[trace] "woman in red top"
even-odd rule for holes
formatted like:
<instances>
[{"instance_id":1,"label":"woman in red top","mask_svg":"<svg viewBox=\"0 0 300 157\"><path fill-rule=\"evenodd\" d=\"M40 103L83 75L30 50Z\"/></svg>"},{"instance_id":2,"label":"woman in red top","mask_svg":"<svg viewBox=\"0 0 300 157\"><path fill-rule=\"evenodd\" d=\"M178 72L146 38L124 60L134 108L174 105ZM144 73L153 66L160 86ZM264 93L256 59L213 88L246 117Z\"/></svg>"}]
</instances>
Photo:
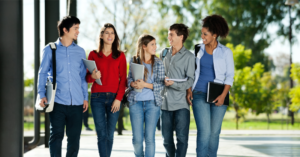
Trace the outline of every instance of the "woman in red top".
<instances>
[{"instance_id":1,"label":"woman in red top","mask_svg":"<svg viewBox=\"0 0 300 157\"><path fill-rule=\"evenodd\" d=\"M91 51L89 55L88 60L95 60L98 71L94 70L92 74L88 72L86 78L88 83L92 83L91 93L91 107L92 111L97 134L98 138L98 150L101 157L109 157L111 153L113 142L114 132L116 124L118 119L119 113L120 103L125 92L126 80L127 69L126 60L124 53L118 50L120 42L116 30L112 24L107 23L101 28L99 40L99 46L97 50ZM96 79L100 79L102 83L102 86L95 82Z\"/></svg>"}]
</instances>

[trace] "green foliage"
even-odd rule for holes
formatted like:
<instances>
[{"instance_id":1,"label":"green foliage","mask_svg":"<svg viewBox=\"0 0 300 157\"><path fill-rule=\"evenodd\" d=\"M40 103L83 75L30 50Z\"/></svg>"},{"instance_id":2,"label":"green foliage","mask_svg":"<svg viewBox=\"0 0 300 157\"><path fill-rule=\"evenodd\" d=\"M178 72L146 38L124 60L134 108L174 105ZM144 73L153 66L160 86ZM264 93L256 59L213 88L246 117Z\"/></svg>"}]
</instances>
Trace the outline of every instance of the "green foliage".
<instances>
[{"instance_id":1,"label":"green foliage","mask_svg":"<svg viewBox=\"0 0 300 157\"><path fill-rule=\"evenodd\" d=\"M298 111L300 108L300 83L299 85L300 81L300 65L299 63L297 64L295 63L291 65L291 76L293 80L298 84L290 90L289 95L291 99L291 101L290 110L296 112L294 111Z\"/></svg>"},{"instance_id":2,"label":"green foliage","mask_svg":"<svg viewBox=\"0 0 300 157\"><path fill-rule=\"evenodd\" d=\"M260 62L253 65L253 67L246 66L248 61L251 59L252 51L251 49L247 49L242 45L238 44L235 48L232 44L228 43L226 46L232 50L235 64L235 70L234 81L230 91L232 106L236 112L236 125L238 125L239 118L243 116L243 119L250 109L257 115L263 113L267 114L269 121L269 116L276 108L280 106L280 101L277 97L277 83L275 79L271 74L271 72L264 72L264 65Z\"/></svg>"},{"instance_id":3,"label":"green foliage","mask_svg":"<svg viewBox=\"0 0 300 157\"><path fill-rule=\"evenodd\" d=\"M283 25L282 21L288 13L288 7L284 4L286 0L205 0L201 1L191 0L181 0L177 1L169 0L157 0L156 4L158 5L162 17L167 17L168 13L173 13L176 18L176 22L187 24L190 28L190 35L184 45L189 49L193 49L193 45L200 41L201 37L201 19L208 15L215 14L222 15L226 20L229 26L230 30L228 37L219 41L224 44L231 42L234 45L242 44L248 49L252 49L252 56L247 63L248 66L252 67L255 63L260 62L263 64L266 71L270 70L274 65L268 58L264 51L271 43L277 37L271 36L267 29L270 24L276 24L279 28L277 35L288 37L288 27ZM294 21L293 25L296 32L300 30L300 24L299 19L300 16L296 16L293 20ZM300 11L299 7L293 7L293 12L299 15ZM166 35L162 38L165 39Z\"/></svg>"},{"instance_id":4,"label":"green foliage","mask_svg":"<svg viewBox=\"0 0 300 157\"><path fill-rule=\"evenodd\" d=\"M24 82L24 86L27 87L33 87L34 83L34 78L28 78L30 79L25 79Z\"/></svg>"},{"instance_id":5,"label":"green foliage","mask_svg":"<svg viewBox=\"0 0 300 157\"><path fill-rule=\"evenodd\" d=\"M233 57L235 62L235 69L240 69L244 68L251 57L252 53L252 50L250 49L245 50L245 47L244 46L240 44L238 45L234 48L234 45L230 43L229 43L225 45L227 46L226 47L230 48L231 49L233 53Z\"/></svg>"}]
</instances>

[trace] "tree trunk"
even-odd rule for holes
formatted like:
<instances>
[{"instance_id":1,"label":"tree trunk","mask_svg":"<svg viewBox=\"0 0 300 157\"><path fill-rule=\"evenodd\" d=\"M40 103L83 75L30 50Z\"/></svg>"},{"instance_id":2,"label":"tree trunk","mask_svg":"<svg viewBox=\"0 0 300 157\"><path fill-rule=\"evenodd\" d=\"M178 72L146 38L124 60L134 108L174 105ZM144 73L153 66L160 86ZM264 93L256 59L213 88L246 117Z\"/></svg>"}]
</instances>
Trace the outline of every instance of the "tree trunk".
<instances>
[{"instance_id":1,"label":"tree trunk","mask_svg":"<svg viewBox=\"0 0 300 157\"><path fill-rule=\"evenodd\" d=\"M294 112L291 111L291 123L293 127L294 123L294 119L295 120L294 116Z\"/></svg>"},{"instance_id":2,"label":"tree trunk","mask_svg":"<svg viewBox=\"0 0 300 157\"><path fill-rule=\"evenodd\" d=\"M267 113L267 122L268 126L267 124L267 129L269 130L270 119L270 115L271 114Z\"/></svg>"},{"instance_id":3,"label":"tree trunk","mask_svg":"<svg viewBox=\"0 0 300 157\"><path fill-rule=\"evenodd\" d=\"M235 102L233 104L236 114L235 119L236 117L236 130L238 130L238 121L239 117L238 112L239 108Z\"/></svg>"}]
</instances>

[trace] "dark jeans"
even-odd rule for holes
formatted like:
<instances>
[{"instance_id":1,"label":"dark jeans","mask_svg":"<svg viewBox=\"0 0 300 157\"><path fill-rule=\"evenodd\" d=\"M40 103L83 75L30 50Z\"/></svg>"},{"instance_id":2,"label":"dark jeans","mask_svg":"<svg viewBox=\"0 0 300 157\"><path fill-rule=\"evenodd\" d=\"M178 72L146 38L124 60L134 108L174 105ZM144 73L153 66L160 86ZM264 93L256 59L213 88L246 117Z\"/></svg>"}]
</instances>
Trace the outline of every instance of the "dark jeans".
<instances>
[{"instance_id":1,"label":"dark jeans","mask_svg":"<svg viewBox=\"0 0 300 157\"><path fill-rule=\"evenodd\" d=\"M95 125L98 139L98 149L100 156L101 157L110 157L112 149L113 143L114 133L116 125L119 115L119 111L114 113L111 112L111 108L112 104L115 99L116 95L115 93L92 93L91 98L91 107Z\"/></svg>"},{"instance_id":2,"label":"dark jeans","mask_svg":"<svg viewBox=\"0 0 300 157\"><path fill-rule=\"evenodd\" d=\"M66 126L66 134L68 138L67 141L67 152L66 157L77 157L78 152L79 150L81 129L82 127L82 121L83 105L71 105L69 106L56 103L55 102L53 111L49 113L50 123L50 131L49 148L51 156L52 157L61 157L61 150L62 142L64 135L64 129Z\"/></svg>"},{"instance_id":3,"label":"dark jeans","mask_svg":"<svg viewBox=\"0 0 300 157\"><path fill-rule=\"evenodd\" d=\"M190 121L190 111L187 109L181 109L174 111L170 111L162 110L161 118L162 130L162 134L164 141L163 143L166 150L166 157L185 157L187 152L188 144L189 127ZM176 149L175 146L173 136L173 129L175 128L175 129L177 140Z\"/></svg>"}]
</instances>

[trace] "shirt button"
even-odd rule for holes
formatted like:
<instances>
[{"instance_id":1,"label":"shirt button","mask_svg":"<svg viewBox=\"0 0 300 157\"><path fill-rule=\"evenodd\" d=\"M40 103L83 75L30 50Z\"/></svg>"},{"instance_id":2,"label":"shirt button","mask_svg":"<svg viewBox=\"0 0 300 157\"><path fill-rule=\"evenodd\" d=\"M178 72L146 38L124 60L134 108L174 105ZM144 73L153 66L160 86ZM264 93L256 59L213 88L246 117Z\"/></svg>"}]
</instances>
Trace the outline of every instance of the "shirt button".
<instances>
[{"instance_id":1,"label":"shirt button","mask_svg":"<svg viewBox=\"0 0 300 157\"><path fill-rule=\"evenodd\" d=\"M68 64L70 64L69 62Z\"/></svg>"}]
</instances>

